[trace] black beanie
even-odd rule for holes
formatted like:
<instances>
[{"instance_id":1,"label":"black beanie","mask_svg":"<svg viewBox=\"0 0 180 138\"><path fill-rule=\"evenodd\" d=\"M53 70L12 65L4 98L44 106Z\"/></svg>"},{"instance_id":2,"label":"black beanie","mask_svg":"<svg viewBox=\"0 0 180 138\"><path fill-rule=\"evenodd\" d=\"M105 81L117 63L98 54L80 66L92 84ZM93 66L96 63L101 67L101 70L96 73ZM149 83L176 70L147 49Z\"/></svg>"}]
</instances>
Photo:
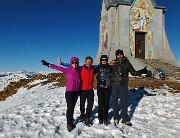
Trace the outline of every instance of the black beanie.
<instances>
[{"instance_id":1,"label":"black beanie","mask_svg":"<svg viewBox=\"0 0 180 138\"><path fill-rule=\"evenodd\" d=\"M124 55L124 54L123 50L118 49L118 51L117 49L115 54L116 56L120 54L123 55Z\"/></svg>"},{"instance_id":2,"label":"black beanie","mask_svg":"<svg viewBox=\"0 0 180 138\"><path fill-rule=\"evenodd\" d=\"M108 58L107 55L101 55L100 60L101 62L102 58L106 58L108 62Z\"/></svg>"}]
</instances>

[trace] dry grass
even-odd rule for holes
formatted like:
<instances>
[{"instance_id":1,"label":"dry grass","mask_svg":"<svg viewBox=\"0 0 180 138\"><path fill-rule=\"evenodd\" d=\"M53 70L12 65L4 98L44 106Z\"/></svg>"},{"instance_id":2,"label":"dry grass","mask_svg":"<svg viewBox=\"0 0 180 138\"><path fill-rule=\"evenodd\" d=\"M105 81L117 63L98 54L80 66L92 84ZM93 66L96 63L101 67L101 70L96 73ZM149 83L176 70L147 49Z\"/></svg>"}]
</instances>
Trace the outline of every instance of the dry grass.
<instances>
[{"instance_id":1,"label":"dry grass","mask_svg":"<svg viewBox=\"0 0 180 138\"><path fill-rule=\"evenodd\" d=\"M129 88L137 88L141 87L152 88L152 89L160 87L166 85L174 90L173 92L176 93L180 93L180 83L176 82L174 82L166 80L160 80L156 79L150 80L146 78L143 79L131 78L129 82Z\"/></svg>"},{"instance_id":2,"label":"dry grass","mask_svg":"<svg viewBox=\"0 0 180 138\"><path fill-rule=\"evenodd\" d=\"M0 92L0 101L4 101L7 97L11 96L17 93L17 90L22 87L27 88L27 90L28 90L40 84L43 85L45 85L52 82L56 82L56 84L53 84L52 88L56 87L60 87L65 86L65 74L61 73L51 73L47 75L37 75L33 77L30 79L22 79L17 82L10 82L10 83L4 90ZM44 80L47 79L47 81L43 81L43 82L31 85L30 84L30 83L35 81L36 80Z\"/></svg>"},{"instance_id":3,"label":"dry grass","mask_svg":"<svg viewBox=\"0 0 180 138\"><path fill-rule=\"evenodd\" d=\"M0 92L0 101L2 101L6 99L8 97L13 95L17 93L17 90L23 86L24 86L31 81L28 79L22 79L17 82L10 82L10 83L4 90Z\"/></svg>"},{"instance_id":4,"label":"dry grass","mask_svg":"<svg viewBox=\"0 0 180 138\"><path fill-rule=\"evenodd\" d=\"M17 82L11 82L4 90L0 92L0 101L2 101L6 99L6 98L15 94L16 94L18 89L22 87L29 89L30 89L38 85L45 85L49 83L56 82L49 88L52 89L56 87L64 87L66 82L65 78L65 74L61 73L51 73L47 75L37 75L33 77L30 79L22 79ZM145 78L130 78L129 83L129 87L130 89L142 87L151 88L153 89L156 88L166 85L174 90L172 90L172 93L179 93L180 91L180 85L179 83L166 80L149 79ZM46 81L44 81L33 85L30 84L36 80L45 80ZM97 86L97 81L98 80L94 79L94 87L96 90ZM48 79L46 80L45 79Z\"/></svg>"},{"instance_id":5,"label":"dry grass","mask_svg":"<svg viewBox=\"0 0 180 138\"><path fill-rule=\"evenodd\" d=\"M28 88L28 89L32 89L31 88L40 84L43 85L45 85L49 83L56 82L56 83L52 85L55 87L61 87L65 86L66 81L65 78L65 74L63 73L51 73L47 75L37 75L31 78L31 82L35 81L36 80L43 80L47 79L47 81L44 81L40 83L33 85L35 86L29 85L24 86Z\"/></svg>"}]
</instances>

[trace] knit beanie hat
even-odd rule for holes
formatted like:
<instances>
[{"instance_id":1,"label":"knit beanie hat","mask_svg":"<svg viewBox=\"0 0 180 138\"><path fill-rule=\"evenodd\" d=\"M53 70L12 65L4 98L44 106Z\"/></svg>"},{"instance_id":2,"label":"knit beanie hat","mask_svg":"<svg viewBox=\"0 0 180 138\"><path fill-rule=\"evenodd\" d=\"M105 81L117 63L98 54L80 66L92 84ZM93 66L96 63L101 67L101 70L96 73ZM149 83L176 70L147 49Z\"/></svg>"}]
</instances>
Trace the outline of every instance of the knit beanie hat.
<instances>
[{"instance_id":1,"label":"knit beanie hat","mask_svg":"<svg viewBox=\"0 0 180 138\"><path fill-rule=\"evenodd\" d=\"M108 63L108 59L107 55L101 55L100 59L100 63L104 57L105 59L106 57Z\"/></svg>"},{"instance_id":2,"label":"knit beanie hat","mask_svg":"<svg viewBox=\"0 0 180 138\"><path fill-rule=\"evenodd\" d=\"M70 67L72 67L72 64L71 64L73 61L78 62L79 62L79 59L76 57L71 57L70 61Z\"/></svg>"},{"instance_id":3,"label":"knit beanie hat","mask_svg":"<svg viewBox=\"0 0 180 138\"><path fill-rule=\"evenodd\" d=\"M72 61L80 62L78 61L80 60L76 57L71 57L70 61L70 65Z\"/></svg>"},{"instance_id":4,"label":"knit beanie hat","mask_svg":"<svg viewBox=\"0 0 180 138\"><path fill-rule=\"evenodd\" d=\"M124 54L123 50L117 49L119 50L116 50L115 54L117 58L117 55L122 54L120 55L124 55Z\"/></svg>"}]
</instances>

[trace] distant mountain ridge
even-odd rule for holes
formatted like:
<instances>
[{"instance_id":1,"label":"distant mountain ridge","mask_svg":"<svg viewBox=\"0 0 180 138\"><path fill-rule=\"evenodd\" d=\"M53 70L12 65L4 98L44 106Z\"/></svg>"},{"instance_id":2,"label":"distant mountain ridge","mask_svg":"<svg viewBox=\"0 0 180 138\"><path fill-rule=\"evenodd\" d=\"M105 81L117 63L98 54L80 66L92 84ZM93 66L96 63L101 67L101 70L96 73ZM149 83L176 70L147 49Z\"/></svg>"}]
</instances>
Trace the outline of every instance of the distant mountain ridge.
<instances>
[{"instance_id":1,"label":"distant mountain ridge","mask_svg":"<svg viewBox=\"0 0 180 138\"><path fill-rule=\"evenodd\" d=\"M39 74L38 72L34 72L22 71L19 71L15 72L0 72L0 91L2 91L6 86L7 88L7 85L11 82L16 82L20 80L21 79L27 79L31 78L35 75Z\"/></svg>"}]
</instances>

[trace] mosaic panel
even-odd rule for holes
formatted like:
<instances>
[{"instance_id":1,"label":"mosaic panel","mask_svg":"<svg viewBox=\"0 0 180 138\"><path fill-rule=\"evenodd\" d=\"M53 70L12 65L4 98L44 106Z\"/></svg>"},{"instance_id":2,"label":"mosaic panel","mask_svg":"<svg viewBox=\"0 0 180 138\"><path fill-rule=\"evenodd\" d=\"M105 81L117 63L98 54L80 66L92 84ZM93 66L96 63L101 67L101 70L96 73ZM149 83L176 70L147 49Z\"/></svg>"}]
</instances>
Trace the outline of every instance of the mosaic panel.
<instances>
[{"instance_id":1,"label":"mosaic panel","mask_svg":"<svg viewBox=\"0 0 180 138\"><path fill-rule=\"evenodd\" d=\"M132 56L135 56L135 33L136 31L141 32L146 32L147 40L146 45L145 49L148 49L148 59L150 59L154 57L154 51L153 34L153 13L150 7L150 6L146 0L136 0L133 5L130 11L130 48Z\"/></svg>"}]
</instances>

